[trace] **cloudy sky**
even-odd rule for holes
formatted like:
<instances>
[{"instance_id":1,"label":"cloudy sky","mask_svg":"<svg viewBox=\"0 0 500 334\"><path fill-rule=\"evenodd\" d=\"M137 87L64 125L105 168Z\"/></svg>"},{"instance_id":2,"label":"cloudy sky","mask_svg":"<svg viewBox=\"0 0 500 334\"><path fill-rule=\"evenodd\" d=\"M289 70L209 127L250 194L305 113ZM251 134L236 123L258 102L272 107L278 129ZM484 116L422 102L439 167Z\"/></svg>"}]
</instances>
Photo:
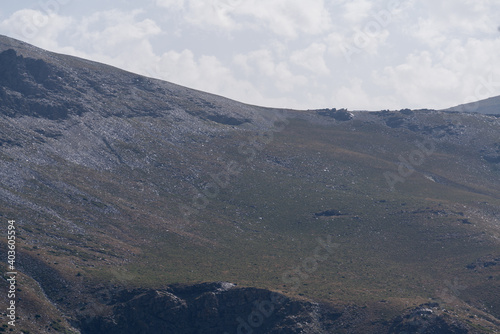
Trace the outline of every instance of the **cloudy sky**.
<instances>
[{"instance_id":1,"label":"cloudy sky","mask_svg":"<svg viewBox=\"0 0 500 334\"><path fill-rule=\"evenodd\" d=\"M147 0L143 1L121 0L108 1L94 0L27 0L4 2L0 10L0 33L54 51L78 56L106 63L138 73L221 95L244 102L258 105L304 109L343 107L353 110L359 109L444 108L500 94L500 0L220 0Z\"/></svg>"}]
</instances>

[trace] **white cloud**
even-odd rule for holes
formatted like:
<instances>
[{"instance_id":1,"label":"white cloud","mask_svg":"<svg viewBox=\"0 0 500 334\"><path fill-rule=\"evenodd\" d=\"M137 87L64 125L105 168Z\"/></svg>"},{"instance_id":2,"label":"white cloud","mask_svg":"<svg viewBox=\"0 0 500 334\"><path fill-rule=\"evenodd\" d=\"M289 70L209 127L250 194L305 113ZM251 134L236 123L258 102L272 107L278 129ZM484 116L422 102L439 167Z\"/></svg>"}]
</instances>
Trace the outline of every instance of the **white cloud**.
<instances>
[{"instance_id":1,"label":"white cloud","mask_svg":"<svg viewBox=\"0 0 500 334\"><path fill-rule=\"evenodd\" d=\"M141 11L124 12L116 10L95 13L88 17L81 18L80 20L51 13L50 14L28 9L15 12L8 18L0 23L0 29L11 36L16 37L40 47L54 51L92 59L128 69L135 70L142 68L141 62L151 59L152 48L148 39L161 33L161 29L150 19L136 20Z\"/></svg>"},{"instance_id":2,"label":"white cloud","mask_svg":"<svg viewBox=\"0 0 500 334\"><path fill-rule=\"evenodd\" d=\"M169 8L179 8L184 5L186 12L186 21L194 25L220 28L230 31L247 29L270 32L277 35L295 39L299 34L319 34L331 28L331 22L329 10L325 7L324 0L311 0L306 2L301 0L274 0L270 1L250 0L156 0L157 6Z\"/></svg>"},{"instance_id":3,"label":"white cloud","mask_svg":"<svg viewBox=\"0 0 500 334\"><path fill-rule=\"evenodd\" d=\"M458 93L454 96L462 96L462 101L475 101L489 97L500 95L500 69L497 65L500 61L500 38L492 39L479 39L471 38L464 42L460 42L457 40L450 42L439 54L441 63L455 73L460 73L460 83ZM484 84L488 82L493 84Z\"/></svg>"},{"instance_id":4,"label":"white cloud","mask_svg":"<svg viewBox=\"0 0 500 334\"><path fill-rule=\"evenodd\" d=\"M498 16L500 13L500 3L493 4L491 1L474 1L468 0L459 2L448 0L439 1L429 0L423 0L419 12L420 16L415 24L408 29L409 34L416 38L424 44L434 48L446 42L451 38L460 38L475 37L481 35L491 35L496 33L495 28L499 25Z\"/></svg>"},{"instance_id":5,"label":"white cloud","mask_svg":"<svg viewBox=\"0 0 500 334\"><path fill-rule=\"evenodd\" d=\"M458 87L460 79L457 74L452 71L433 61L432 56L429 52L424 51L409 56L404 64L392 67L386 67L381 75L375 73L374 75L377 82L390 88L399 96L405 100L411 106L421 105L423 98L430 104L428 107L434 107L446 100L446 95L449 95L452 90Z\"/></svg>"},{"instance_id":6,"label":"white cloud","mask_svg":"<svg viewBox=\"0 0 500 334\"><path fill-rule=\"evenodd\" d=\"M436 47L446 41L447 36L440 31L439 23L431 19L426 19L420 18L418 24L414 29L413 35L422 42L426 44L431 47Z\"/></svg>"},{"instance_id":7,"label":"white cloud","mask_svg":"<svg viewBox=\"0 0 500 334\"><path fill-rule=\"evenodd\" d=\"M388 3L379 3L384 6L375 6L377 2L374 1L368 2L364 0L357 0L355 1L344 1L343 6L347 8L346 13L337 17L337 24L336 29L328 33L323 39L328 47L328 53L335 57L341 57L349 63L357 59L365 59L368 57L374 57L379 55L381 49L385 48L388 40L395 31L399 32L404 24L404 9L411 5L406 1L404 5L397 1L393 1Z\"/></svg>"},{"instance_id":8,"label":"white cloud","mask_svg":"<svg viewBox=\"0 0 500 334\"><path fill-rule=\"evenodd\" d=\"M388 66L382 71L375 71L374 76L375 80L380 84L391 90L410 106L414 106L434 108L445 108L467 101L482 99L500 94L500 70L496 65L500 60L500 38L490 40L469 39L465 42L456 39L450 41L440 49L429 51L422 51L411 54L407 57L404 63L394 66Z\"/></svg>"},{"instance_id":9,"label":"white cloud","mask_svg":"<svg viewBox=\"0 0 500 334\"><path fill-rule=\"evenodd\" d=\"M199 26L212 26L229 30L235 30L238 26L237 21L234 19L235 9L229 0L213 0L209 1L199 0L187 0L189 4L185 17L187 22Z\"/></svg>"},{"instance_id":10,"label":"white cloud","mask_svg":"<svg viewBox=\"0 0 500 334\"><path fill-rule=\"evenodd\" d=\"M350 64L354 60L368 56L378 56L381 48L383 48L390 35L389 31L377 25L377 30L357 29L351 32L343 34L336 33L332 33L324 39L328 46L328 53L336 57L342 56L343 60Z\"/></svg>"},{"instance_id":11,"label":"white cloud","mask_svg":"<svg viewBox=\"0 0 500 334\"><path fill-rule=\"evenodd\" d=\"M253 70L257 70L259 74L262 74L266 76L272 76L274 73L275 66L271 52L268 50L257 50L259 51L254 51L248 54L240 54L235 56L234 59L235 64L239 65L245 72L246 75L249 75L256 72Z\"/></svg>"},{"instance_id":12,"label":"white cloud","mask_svg":"<svg viewBox=\"0 0 500 334\"><path fill-rule=\"evenodd\" d=\"M57 46L57 39L59 34L74 25L74 19L67 17L63 17L54 13L50 13L29 9L24 9L14 12L11 16L0 23L0 29L10 36L31 43L33 43L42 47L51 49Z\"/></svg>"},{"instance_id":13,"label":"white cloud","mask_svg":"<svg viewBox=\"0 0 500 334\"><path fill-rule=\"evenodd\" d=\"M263 24L276 34L294 39L299 33L312 34L319 34L331 28L331 22L330 13L323 0L311 0L307 1L299 0L277 0L264 2L256 0L250 0L243 2L239 11L244 15L249 15L258 20L261 26Z\"/></svg>"},{"instance_id":14,"label":"white cloud","mask_svg":"<svg viewBox=\"0 0 500 334\"><path fill-rule=\"evenodd\" d=\"M308 80L305 76L293 74L286 62L282 61L275 61L272 53L268 50L257 50L246 55L242 54L235 56L234 63L242 68L245 72L247 76L255 75L267 77L266 81L271 81L278 90L282 92L291 92L296 88L307 84Z\"/></svg>"},{"instance_id":15,"label":"white cloud","mask_svg":"<svg viewBox=\"0 0 500 334\"><path fill-rule=\"evenodd\" d=\"M337 90L333 95L333 99L332 104L339 107L348 107L357 106L354 108L361 109L367 109L369 110L373 108L373 106L370 100L369 96L363 87L363 80L359 78L350 78L349 81L349 85L344 86Z\"/></svg>"},{"instance_id":16,"label":"white cloud","mask_svg":"<svg viewBox=\"0 0 500 334\"><path fill-rule=\"evenodd\" d=\"M324 59L324 55L326 50L326 46L324 44L314 43L307 48L303 50L296 51L292 54L290 58L293 63L302 67L303 67L316 74L323 75L329 75L330 71L326 64Z\"/></svg>"},{"instance_id":17,"label":"white cloud","mask_svg":"<svg viewBox=\"0 0 500 334\"><path fill-rule=\"evenodd\" d=\"M78 26L77 31L73 33L73 37L80 39L79 44L87 50L112 56L116 56L130 48L135 44L144 45L143 41L147 41L151 37L155 36L161 33L160 27L151 19L137 20L137 16L142 13L140 11L124 12L113 10L111 11L99 12L82 19Z\"/></svg>"},{"instance_id":18,"label":"white cloud","mask_svg":"<svg viewBox=\"0 0 500 334\"><path fill-rule=\"evenodd\" d=\"M330 55L339 56L343 56L342 47L343 46L347 45L353 41L349 41L349 39L345 34L338 32L333 32L331 33L325 37L325 42L328 46L328 52Z\"/></svg>"},{"instance_id":19,"label":"white cloud","mask_svg":"<svg viewBox=\"0 0 500 334\"><path fill-rule=\"evenodd\" d=\"M95 0L90 0L85 13L75 12L81 6L65 6L64 10L30 9L12 10L21 6L14 3L2 8L4 16L0 24L0 32L50 50L92 59L132 71L248 102L262 105L312 108L329 106L367 109L407 107L447 107L461 103L467 97L500 94L500 87L489 85L487 80L500 81L500 33L496 30L499 25L500 2L467 0L460 1L410 0L268 0L153 0L153 5L134 11L132 2L124 2L114 10L99 10L95 8L110 8ZM390 3L400 3L392 8Z\"/></svg>"},{"instance_id":20,"label":"white cloud","mask_svg":"<svg viewBox=\"0 0 500 334\"><path fill-rule=\"evenodd\" d=\"M344 13L343 18L352 23L358 23L364 20L368 17L373 6L373 1L365 0L353 0L349 1L346 1L344 5Z\"/></svg>"},{"instance_id":21,"label":"white cloud","mask_svg":"<svg viewBox=\"0 0 500 334\"><path fill-rule=\"evenodd\" d=\"M185 3L185 0L156 0L156 4L159 6L164 8L178 10L183 8Z\"/></svg>"}]
</instances>

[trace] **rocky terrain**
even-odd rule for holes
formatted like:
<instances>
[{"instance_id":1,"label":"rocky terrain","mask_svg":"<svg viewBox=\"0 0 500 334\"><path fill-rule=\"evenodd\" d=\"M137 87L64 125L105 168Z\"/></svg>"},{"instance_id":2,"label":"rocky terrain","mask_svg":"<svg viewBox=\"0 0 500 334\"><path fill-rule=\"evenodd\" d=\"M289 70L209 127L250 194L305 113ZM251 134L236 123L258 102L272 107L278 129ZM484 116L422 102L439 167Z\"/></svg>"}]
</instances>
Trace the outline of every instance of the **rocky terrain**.
<instances>
[{"instance_id":1,"label":"rocky terrain","mask_svg":"<svg viewBox=\"0 0 500 334\"><path fill-rule=\"evenodd\" d=\"M367 324L363 320L371 317L368 310L350 305L336 306L290 299L283 295L260 289L250 288L236 288L232 283L222 282L180 287L170 287L165 290L123 291L110 301L107 310L103 308L102 315L82 319L82 333L205 333L209 334L234 333L350 333L368 332L375 333L385 332L385 327L390 326L389 333L470 333L477 332L468 326L456 320L445 310L441 309L438 303L425 304L408 310L387 324L374 322Z\"/></svg>"},{"instance_id":2,"label":"rocky terrain","mask_svg":"<svg viewBox=\"0 0 500 334\"><path fill-rule=\"evenodd\" d=\"M475 110L413 110L351 111L337 108L302 111L256 107L82 59L51 53L0 35L0 227L7 232L7 220L15 220L17 235L17 329L21 333L494 333L500 330L500 120L494 99L478 102ZM1 305L7 305L7 282L0 292ZM2 237L0 246L4 255L8 242ZM7 313L1 314L2 325L7 323ZM6 260L0 263L6 274ZM8 324L0 332L9 332Z\"/></svg>"}]
</instances>

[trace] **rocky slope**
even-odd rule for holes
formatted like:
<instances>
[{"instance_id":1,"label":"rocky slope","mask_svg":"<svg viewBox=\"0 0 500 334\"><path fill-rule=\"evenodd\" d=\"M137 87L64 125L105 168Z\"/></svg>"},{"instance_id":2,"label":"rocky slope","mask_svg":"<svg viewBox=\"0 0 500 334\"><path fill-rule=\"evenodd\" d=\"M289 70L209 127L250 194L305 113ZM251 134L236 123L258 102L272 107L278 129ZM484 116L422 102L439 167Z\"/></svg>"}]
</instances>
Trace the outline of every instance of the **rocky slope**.
<instances>
[{"instance_id":1,"label":"rocky slope","mask_svg":"<svg viewBox=\"0 0 500 334\"><path fill-rule=\"evenodd\" d=\"M5 231L7 219L15 219L18 233L19 329L26 332L139 333L169 332L186 333L236 332L273 333L401 333L477 333L498 331L500 312L500 237L500 119L494 115L424 110L360 112L332 109L300 111L256 107L77 58L51 53L0 35L0 224ZM7 302L6 293L1 292L2 303ZM273 298L283 298L283 303L273 303ZM5 238L0 244L6 250Z\"/></svg>"},{"instance_id":2,"label":"rocky slope","mask_svg":"<svg viewBox=\"0 0 500 334\"><path fill-rule=\"evenodd\" d=\"M191 286L173 287L163 290L123 291L116 295L101 311L101 315L83 318L81 322L82 333L183 333L190 334L205 333L209 334L252 333L312 333L383 333L388 326L390 333L433 333L450 334L475 333L474 329L458 321L441 309L438 303L421 305L409 310L389 323L366 323L365 319L369 317L369 311L353 306L337 306L290 299L283 295L266 290L251 288L236 288L232 283L222 282Z\"/></svg>"}]
</instances>

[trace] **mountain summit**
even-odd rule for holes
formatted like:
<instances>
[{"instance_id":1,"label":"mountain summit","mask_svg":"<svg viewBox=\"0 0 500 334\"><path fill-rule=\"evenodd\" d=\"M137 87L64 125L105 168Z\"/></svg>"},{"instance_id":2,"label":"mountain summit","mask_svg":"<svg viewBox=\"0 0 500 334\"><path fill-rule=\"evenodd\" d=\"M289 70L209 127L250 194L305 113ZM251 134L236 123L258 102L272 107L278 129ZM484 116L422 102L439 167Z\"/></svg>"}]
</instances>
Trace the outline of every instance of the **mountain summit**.
<instances>
[{"instance_id":1,"label":"mountain summit","mask_svg":"<svg viewBox=\"0 0 500 334\"><path fill-rule=\"evenodd\" d=\"M7 236L9 220L16 229L16 330L35 333L398 333L490 333L500 330L500 139L500 120L496 115L429 110L357 112L334 108L302 111L252 106L75 57L52 53L0 35L0 211L2 226ZM3 306L8 304L7 286L2 294ZM3 250L9 249L6 237L0 243ZM3 273L11 271L4 260Z\"/></svg>"}]
</instances>

